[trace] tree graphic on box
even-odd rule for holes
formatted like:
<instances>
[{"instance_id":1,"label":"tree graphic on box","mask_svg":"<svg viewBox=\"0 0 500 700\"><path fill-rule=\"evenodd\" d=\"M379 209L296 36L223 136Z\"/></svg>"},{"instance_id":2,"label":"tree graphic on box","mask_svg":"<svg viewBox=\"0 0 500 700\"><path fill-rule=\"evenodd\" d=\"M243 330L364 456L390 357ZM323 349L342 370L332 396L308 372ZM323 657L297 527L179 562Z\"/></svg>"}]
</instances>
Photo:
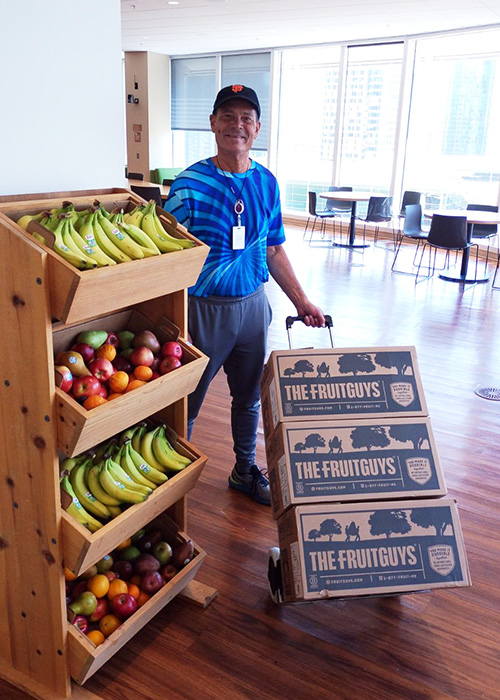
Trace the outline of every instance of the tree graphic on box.
<instances>
[{"instance_id":1,"label":"tree graphic on box","mask_svg":"<svg viewBox=\"0 0 500 700\"><path fill-rule=\"evenodd\" d=\"M385 428L380 426L357 426L351 433L352 446L356 449L365 448L369 451L373 447L384 448L391 444L387 436Z\"/></svg>"},{"instance_id":2,"label":"tree graphic on box","mask_svg":"<svg viewBox=\"0 0 500 700\"><path fill-rule=\"evenodd\" d=\"M393 534L406 534L411 531L411 525L408 521L406 511L402 510L379 510L372 513L368 521L370 528L370 533L375 536L384 535L388 538Z\"/></svg>"},{"instance_id":3,"label":"tree graphic on box","mask_svg":"<svg viewBox=\"0 0 500 700\"><path fill-rule=\"evenodd\" d=\"M375 354L375 362L380 366L389 369L396 368L398 374L403 375L408 367L411 366L409 353L405 352L380 352Z\"/></svg>"},{"instance_id":4,"label":"tree graphic on box","mask_svg":"<svg viewBox=\"0 0 500 700\"><path fill-rule=\"evenodd\" d=\"M321 537L321 534L319 530L317 529L312 529L308 534L308 538L309 540L313 540L315 541Z\"/></svg>"},{"instance_id":5,"label":"tree graphic on box","mask_svg":"<svg viewBox=\"0 0 500 700\"><path fill-rule=\"evenodd\" d=\"M320 525L320 529L319 531L321 536L328 536L330 541L332 541L334 535L342 533L342 529L339 523L334 518L330 518L323 521Z\"/></svg>"},{"instance_id":6,"label":"tree graphic on box","mask_svg":"<svg viewBox=\"0 0 500 700\"><path fill-rule=\"evenodd\" d=\"M370 354L365 353L340 355L338 361L338 366L340 374L348 374L352 373L355 377L357 373L370 373L375 371L376 367L373 362Z\"/></svg>"},{"instance_id":7,"label":"tree graphic on box","mask_svg":"<svg viewBox=\"0 0 500 700\"><path fill-rule=\"evenodd\" d=\"M326 445L325 440L320 434L316 433L312 433L307 436L304 443L307 448L312 448L316 454L317 449Z\"/></svg>"},{"instance_id":8,"label":"tree graphic on box","mask_svg":"<svg viewBox=\"0 0 500 700\"><path fill-rule=\"evenodd\" d=\"M447 526L452 524L451 511L447 508L442 508L437 507L433 508L422 508L411 510L410 517L413 523L426 529L430 527L435 527L436 535L444 537Z\"/></svg>"},{"instance_id":9,"label":"tree graphic on box","mask_svg":"<svg viewBox=\"0 0 500 700\"><path fill-rule=\"evenodd\" d=\"M412 442L414 450L423 449L422 445L428 438L428 434L426 426L423 424L410 425L412 426L402 425L392 425L389 430L389 434L391 437L399 442Z\"/></svg>"}]
</instances>

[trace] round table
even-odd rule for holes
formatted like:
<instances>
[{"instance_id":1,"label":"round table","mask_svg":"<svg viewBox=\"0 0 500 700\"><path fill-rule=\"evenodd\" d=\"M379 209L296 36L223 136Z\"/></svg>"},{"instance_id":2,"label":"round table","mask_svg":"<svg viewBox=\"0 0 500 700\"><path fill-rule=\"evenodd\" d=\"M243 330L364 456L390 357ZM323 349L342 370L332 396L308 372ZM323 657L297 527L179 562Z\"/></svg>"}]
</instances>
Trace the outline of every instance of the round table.
<instances>
[{"instance_id":1,"label":"round table","mask_svg":"<svg viewBox=\"0 0 500 700\"><path fill-rule=\"evenodd\" d=\"M347 202L351 202L351 212L349 232L349 240L347 244L337 243L333 244L338 247L359 248L364 248L369 247L369 244L356 244L355 239L356 205L358 201L368 201L372 195L372 193L359 191L329 191L318 194L321 198Z\"/></svg>"}]
</instances>

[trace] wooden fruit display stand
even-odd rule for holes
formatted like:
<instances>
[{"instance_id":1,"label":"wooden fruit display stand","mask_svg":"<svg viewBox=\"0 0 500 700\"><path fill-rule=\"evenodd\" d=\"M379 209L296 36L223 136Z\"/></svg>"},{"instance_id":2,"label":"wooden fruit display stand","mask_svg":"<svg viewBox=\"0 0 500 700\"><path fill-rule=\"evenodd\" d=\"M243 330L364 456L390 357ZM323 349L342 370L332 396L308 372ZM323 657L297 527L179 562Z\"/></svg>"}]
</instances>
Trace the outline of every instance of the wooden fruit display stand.
<instances>
[{"instance_id":1,"label":"wooden fruit display stand","mask_svg":"<svg viewBox=\"0 0 500 700\"><path fill-rule=\"evenodd\" d=\"M206 606L217 593L193 580L205 554L195 542L195 558L101 645L96 647L67 620L64 565L78 575L144 525L156 519L178 540L186 539L186 494L194 487L207 458L186 441L187 394L194 389L209 359L184 340L187 334L187 287L195 282L209 249L159 209L163 224L176 235L194 240L193 248L104 268L79 271L14 223L22 216L59 206L67 199L83 210L97 199L109 210L119 207L126 210L143 201L125 188L4 197L0 197L0 236L3 262L0 277L0 305L3 330L0 336L1 375L0 490L0 634L3 640L0 652L0 676L34 697L46 700L85 697L84 690L70 681L84 682L178 593ZM180 437L176 448L192 459L190 466L157 489L144 503L134 505L93 534L61 509L59 482L59 450L71 457L151 415L166 421ZM181 368L100 407L87 412L54 385L54 351L84 328L134 329L146 326L160 335L171 332L166 319L178 328L187 359Z\"/></svg>"}]
</instances>

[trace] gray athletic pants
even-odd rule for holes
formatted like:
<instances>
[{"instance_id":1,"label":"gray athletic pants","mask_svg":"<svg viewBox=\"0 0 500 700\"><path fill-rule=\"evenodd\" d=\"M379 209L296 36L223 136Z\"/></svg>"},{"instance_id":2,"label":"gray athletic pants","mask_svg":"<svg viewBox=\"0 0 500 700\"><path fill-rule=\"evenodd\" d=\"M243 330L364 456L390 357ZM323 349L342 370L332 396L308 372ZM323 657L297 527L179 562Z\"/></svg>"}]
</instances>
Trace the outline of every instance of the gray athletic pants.
<instances>
[{"instance_id":1,"label":"gray athletic pants","mask_svg":"<svg viewBox=\"0 0 500 700\"><path fill-rule=\"evenodd\" d=\"M262 284L253 294L242 297L189 297L189 330L193 344L210 358L209 362L196 389L188 398L188 439L190 439L193 423L198 414L210 383L221 367L225 370L232 399L231 410L231 423L236 463L241 472L247 471L255 462L256 438L260 404L260 389L259 384L265 359L268 329L273 314Z\"/></svg>"}]
</instances>

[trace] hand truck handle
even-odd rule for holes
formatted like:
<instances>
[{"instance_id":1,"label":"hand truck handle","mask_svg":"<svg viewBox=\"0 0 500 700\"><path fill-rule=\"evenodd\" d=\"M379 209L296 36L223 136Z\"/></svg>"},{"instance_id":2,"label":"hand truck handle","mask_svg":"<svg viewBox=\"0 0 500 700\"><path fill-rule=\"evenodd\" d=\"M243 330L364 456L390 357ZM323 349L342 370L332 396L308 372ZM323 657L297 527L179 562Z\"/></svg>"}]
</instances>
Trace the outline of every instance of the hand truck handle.
<instances>
[{"instance_id":1,"label":"hand truck handle","mask_svg":"<svg viewBox=\"0 0 500 700\"><path fill-rule=\"evenodd\" d=\"M299 321L304 322L305 315L298 316L288 316L286 319L286 326L287 330L291 328L294 322ZM333 328L333 324L332 317L329 315L325 314L324 319L325 317L325 327L329 328Z\"/></svg>"}]
</instances>

